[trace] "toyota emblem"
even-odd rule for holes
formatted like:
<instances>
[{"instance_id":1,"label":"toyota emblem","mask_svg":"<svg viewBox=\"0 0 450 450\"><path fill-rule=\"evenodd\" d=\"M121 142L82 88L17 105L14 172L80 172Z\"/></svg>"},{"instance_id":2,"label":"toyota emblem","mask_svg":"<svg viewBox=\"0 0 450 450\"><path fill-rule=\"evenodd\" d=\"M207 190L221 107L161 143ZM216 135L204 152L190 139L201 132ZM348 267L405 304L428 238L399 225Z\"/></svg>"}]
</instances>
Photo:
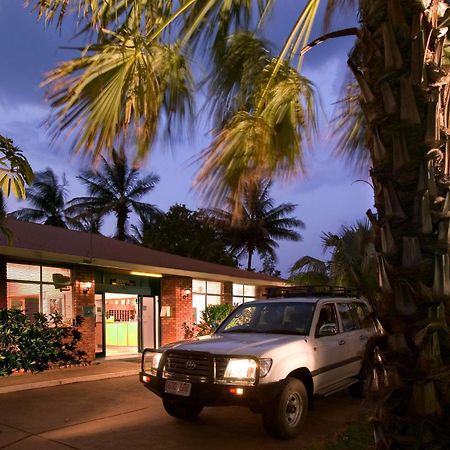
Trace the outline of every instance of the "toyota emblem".
<instances>
[{"instance_id":1,"label":"toyota emblem","mask_svg":"<svg viewBox=\"0 0 450 450\"><path fill-rule=\"evenodd\" d=\"M194 370L196 367L196 365L194 361L190 360L186 362L185 367L189 370Z\"/></svg>"}]
</instances>

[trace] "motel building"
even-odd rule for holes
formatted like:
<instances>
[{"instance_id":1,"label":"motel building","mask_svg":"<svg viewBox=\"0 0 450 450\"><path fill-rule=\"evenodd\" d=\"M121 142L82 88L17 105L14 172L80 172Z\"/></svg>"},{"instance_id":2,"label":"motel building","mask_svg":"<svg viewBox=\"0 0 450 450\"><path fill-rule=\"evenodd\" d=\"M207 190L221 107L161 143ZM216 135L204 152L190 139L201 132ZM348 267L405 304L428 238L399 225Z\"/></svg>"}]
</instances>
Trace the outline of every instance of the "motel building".
<instances>
[{"instance_id":1,"label":"motel building","mask_svg":"<svg viewBox=\"0 0 450 450\"><path fill-rule=\"evenodd\" d=\"M47 314L59 312L68 324L78 315L83 316L81 347L92 361L97 356L123 356L136 354L147 347L155 347L184 338L183 321L190 325L200 320L201 313L207 305L226 303L238 304L264 297L266 288L284 285L280 279L261 274L157 251L95 234L68 230L39 224L8 219L7 225L14 235L13 242L9 244L4 236L0 236L0 308L20 308L31 319L36 311Z\"/></svg>"}]
</instances>

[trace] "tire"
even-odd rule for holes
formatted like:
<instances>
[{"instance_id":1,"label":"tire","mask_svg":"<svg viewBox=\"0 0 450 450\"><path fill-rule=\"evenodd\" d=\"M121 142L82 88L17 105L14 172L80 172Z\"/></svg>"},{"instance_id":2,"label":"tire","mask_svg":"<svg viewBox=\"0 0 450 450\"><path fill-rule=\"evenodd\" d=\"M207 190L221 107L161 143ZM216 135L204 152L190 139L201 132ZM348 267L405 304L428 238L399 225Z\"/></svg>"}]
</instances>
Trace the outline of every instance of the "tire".
<instances>
[{"instance_id":1,"label":"tire","mask_svg":"<svg viewBox=\"0 0 450 450\"><path fill-rule=\"evenodd\" d=\"M268 434L276 438L283 439L291 439L298 435L301 430L301 427L306 417L308 409L308 396L304 383L298 379L288 377L286 381L284 388L274 401L266 406L263 411L263 425Z\"/></svg>"},{"instance_id":2,"label":"tire","mask_svg":"<svg viewBox=\"0 0 450 450\"><path fill-rule=\"evenodd\" d=\"M357 382L349 386L348 389L350 396L356 399L362 399L366 397L368 392L369 381L368 376L366 370L362 369Z\"/></svg>"},{"instance_id":3,"label":"tire","mask_svg":"<svg viewBox=\"0 0 450 450\"><path fill-rule=\"evenodd\" d=\"M176 418L184 420L192 420L196 418L200 414L203 409L203 405L192 403L185 402L174 399L163 399L163 404L164 408L168 414Z\"/></svg>"}]
</instances>

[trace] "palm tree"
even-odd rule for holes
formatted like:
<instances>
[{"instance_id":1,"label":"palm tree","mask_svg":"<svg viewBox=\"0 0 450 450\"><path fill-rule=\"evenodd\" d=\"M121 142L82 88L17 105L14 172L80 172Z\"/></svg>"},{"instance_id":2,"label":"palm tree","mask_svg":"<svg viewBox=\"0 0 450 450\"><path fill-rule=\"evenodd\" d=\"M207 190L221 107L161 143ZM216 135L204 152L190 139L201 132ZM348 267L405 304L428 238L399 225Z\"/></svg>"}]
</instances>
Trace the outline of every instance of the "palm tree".
<instances>
[{"instance_id":1,"label":"palm tree","mask_svg":"<svg viewBox=\"0 0 450 450\"><path fill-rule=\"evenodd\" d=\"M301 235L293 229L304 227L303 221L290 216L297 206L288 202L274 207L274 201L269 194L271 182L266 180L255 183L248 184L239 205L241 212L237 219L233 213L235 207L234 200L230 198L228 204L228 209L224 210L217 208L212 208L206 211L215 227L221 230L225 241L229 243L233 254L239 257L247 254L247 270L252 270L252 259L256 251L261 257L269 257L276 261L275 248L279 247L276 241L280 239L295 241L301 240Z\"/></svg>"},{"instance_id":2,"label":"palm tree","mask_svg":"<svg viewBox=\"0 0 450 450\"><path fill-rule=\"evenodd\" d=\"M10 215L20 220L35 222L58 227L68 228L69 217L66 210L67 187L67 181L63 173L61 184L57 176L49 167L45 171L37 172L33 182L30 187L26 189L26 196L27 200L34 208L25 208L12 212Z\"/></svg>"},{"instance_id":3,"label":"palm tree","mask_svg":"<svg viewBox=\"0 0 450 450\"><path fill-rule=\"evenodd\" d=\"M377 258L374 241L374 235L373 230L367 220L365 221L359 221L352 227L343 226L338 234L330 233L323 233L322 238L324 251L331 250L331 259L329 263L330 270L335 284L357 288L356 289L374 305L378 292L377 263Z\"/></svg>"},{"instance_id":4,"label":"palm tree","mask_svg":"<svg viewBox=\"0 0 450 450\"><path fill-rule=\"evenodd\" d=\"M377 449L445 449L450 447L448 428L450 414L449 333L446 323L450 308L449 209L450 147L448 143L449 117L449 66L447 46L448 2L441 0L327 0L327 16L346 5L357 5L359 27L329 34L315 41L314 45L333 37L347 35L357 36L348 63L359 89L358 99L364 115L366 148L370 155L377 213L368 212L375 231L382 304L378 312L387 334L374 353L383 370L379 394L380 403L374 422ZM74 131L78 146L96 154L118 139L125 139L133 134L143 152L154 137L157 119L163 117L168 124L185 111L190 85L185 55L204 57L212 71L210 86L221 90L210 95L218 120L211 144L204 154L204 164L198 178L210 198L240 198L245 188L244 180L293 174L302 168L302 145L313 121L312 86L300 74L304 53L314 46L306 46L321 0L299 2L298 18L278 56L267 53L255 32L242 37L235 30L248 30L255 22L254 11L258 12L259 24L263 26L268 10L278 4L270 0L186 0L182 2L140 0L128 1L55 0L48 2L36 1L39 13L48 20L58 16L60 25L72 6L96 40L78 59L64 63L49 76L50 98L54 107L56 132Z\"/></svg>"},{"instance_id":5,"label":"palm tree","mask_svg":"<svg viewBox=\"0 0 450 450\"><path fill-rule=\"evenodd\" d=\"M153 205L138 200L151 191L159 180L158 175L150 174L140 179L138 169L129 166L125 153L112 150L110 163L102 156L102 164L98 171L90 170L84 171L82 175L77 177L87 188L90 196L75 198L69 202L69 212L80 220L89 221L88 227L99 228L98 221L103 217L112 213L116 216L116 232L115 237L120 240L127 240L127 224L132 211L141 216L158 213L158 209Z\"/></svg>"},{"instance_id":6,"label":"palm tree","mask_svg":"<svg viewBox=\"0 0 450 450\"><path fill-rule=\"evenodd\" d=\"M290 269L290 275L289 280L292 284L301 285L328 285L332 283L332 275L330 271L329 265L325 262L319 259L306 255L297 260Z\"/></svg>"}]
</instances>

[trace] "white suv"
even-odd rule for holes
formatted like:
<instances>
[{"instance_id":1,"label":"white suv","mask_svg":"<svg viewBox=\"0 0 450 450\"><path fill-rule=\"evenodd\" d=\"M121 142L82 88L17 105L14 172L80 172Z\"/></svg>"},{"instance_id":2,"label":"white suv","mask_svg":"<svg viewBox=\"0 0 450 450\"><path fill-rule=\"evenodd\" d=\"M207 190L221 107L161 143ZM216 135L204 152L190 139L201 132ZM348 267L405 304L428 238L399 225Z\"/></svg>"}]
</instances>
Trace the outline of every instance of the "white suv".
<instances>
[{"instance_id":1,"label":"white suv","mask_svg":"<svg viewBox=\"0 0 450 450\"><path fill-rule=\"evenodd\" d=\"M211 336L194 341L185 341L167 345L158 349L146 349L143 354L140 381L149 389L162 398L165 409L172 416L184 419L192 419L200 413L204 406L240 405L249 407L253 412L261 412L265 429L272 436L284 439L292 438L298 433L314 395L326 395L347 387L352 395L361 397L363 386L362 357L367 340L375 331L368 303L355 297L347 297L345 290L338 297L333 289L329 288L317 294L306 291L283 289L286 298L276 298L245 303L236 308L223 322Z\"/></svg>"}]
</instances>

